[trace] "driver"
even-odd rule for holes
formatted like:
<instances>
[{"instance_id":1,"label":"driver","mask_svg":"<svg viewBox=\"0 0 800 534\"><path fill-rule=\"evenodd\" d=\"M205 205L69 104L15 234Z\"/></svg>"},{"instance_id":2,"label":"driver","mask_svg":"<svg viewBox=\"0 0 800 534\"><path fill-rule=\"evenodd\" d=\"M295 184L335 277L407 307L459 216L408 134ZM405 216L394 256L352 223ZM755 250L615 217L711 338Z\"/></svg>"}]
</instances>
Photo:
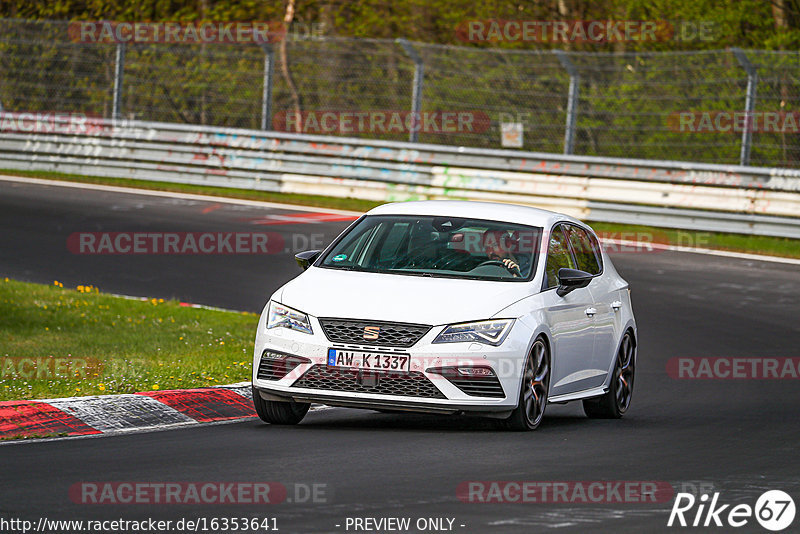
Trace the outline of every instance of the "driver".
<instances>
[{"instance_id":1,"label":"driver","mask_svg":"<svg viewBox=\"0 0 800 534\"><path fill-rule=\"evenodd\" d=\"M484 234L483 238L484 250L489 260L500 261L509 271L515 277L521 277L521 272L519 262L512 251L516 247L517 241L512 233L500 230L487 230Z\"/></svg>"}]
</instances>

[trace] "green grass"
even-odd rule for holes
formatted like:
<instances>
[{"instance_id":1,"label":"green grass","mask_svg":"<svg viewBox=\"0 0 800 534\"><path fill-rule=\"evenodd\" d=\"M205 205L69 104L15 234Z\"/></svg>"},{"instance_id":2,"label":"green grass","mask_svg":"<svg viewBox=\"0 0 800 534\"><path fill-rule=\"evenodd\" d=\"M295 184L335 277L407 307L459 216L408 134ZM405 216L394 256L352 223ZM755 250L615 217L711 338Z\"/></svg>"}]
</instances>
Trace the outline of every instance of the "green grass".
<instances>
[{"instance_id":1,"label":"green grass","mask_svg":"<svg viewBox=\"0 0 800 534\"><path fill-rule=\"evenodd\" d=\"M0 282L0 400L37 399L211 386L249 380L251 375L252 347L258 318L256 314L200 309L180 306L178 302L158 300L140 301L102 294L90 286L74 289L15 281L4 278Z\"/></svg>"},{"instance_id":2,"label":"green grass","mask_svg":"<svg viewBox=\"0 0 800 534\"><path fill-rule=\"evenodd\" d=\"M48 434L20 434L9 436L0 437L0 441L15 441L28 440L43 439L60 437L64 437L68 436L68 433L52 433Z\"/></svg>"},{"instance_id":3,"label":"green grass","mask_svg":"<svg viewBox=\"0 0 800 534\"><path fill-rule=\"evenodd\" d=\"M357 199L267 192L228 188L179 184L140 180L83 176L43 171L30 171L0 170L0 174L27 176L67 181L133 187L152 190L180 192L211 195L316 207L357 211L365 211L383 203ZM592 222L593 228L597 231L617 234L626 233L641 233L643 238L668 244L759 254L773 255L800 259L800 240L775 237L668 229L645 226Z\"/></svg>"}]
</instances>

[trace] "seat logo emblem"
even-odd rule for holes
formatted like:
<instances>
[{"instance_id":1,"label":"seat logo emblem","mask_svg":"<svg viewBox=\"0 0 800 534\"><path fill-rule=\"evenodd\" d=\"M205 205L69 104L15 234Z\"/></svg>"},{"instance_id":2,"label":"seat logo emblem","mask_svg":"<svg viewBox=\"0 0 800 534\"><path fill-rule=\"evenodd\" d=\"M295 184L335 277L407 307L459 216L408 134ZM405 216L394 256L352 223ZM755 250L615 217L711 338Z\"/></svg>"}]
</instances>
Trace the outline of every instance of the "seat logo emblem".
<instances>
[{"instance_id":1,"label":"seat logo emblem","mask_svg":"<svg viewBox=\"0 0 800 534\"><path fill-rule=\"evenodd\" d=\"M379 338L380 326L366 326L364 330L363 338L366 340L376 340Z\"/></svg>"}]
</instances>

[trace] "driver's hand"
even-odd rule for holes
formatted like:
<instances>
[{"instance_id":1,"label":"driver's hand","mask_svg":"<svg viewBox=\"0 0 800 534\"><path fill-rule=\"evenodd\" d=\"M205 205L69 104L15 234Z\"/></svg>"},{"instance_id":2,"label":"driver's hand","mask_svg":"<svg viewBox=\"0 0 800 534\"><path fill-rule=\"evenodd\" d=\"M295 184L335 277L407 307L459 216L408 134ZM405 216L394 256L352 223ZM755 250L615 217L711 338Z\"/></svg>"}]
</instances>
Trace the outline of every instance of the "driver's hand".
<instances>
[{"instance_id":1,"label":"driver's hand","mask_svg":"<svg viewBox=\"0 0 800 534\"><path fill-rule=\"evenodd\" d=\"M507 258L502 260L502 262L507 269L511 271L515 270L520 273L520 269L518 264L512 260Z\"/></svg>"}]
</instances>

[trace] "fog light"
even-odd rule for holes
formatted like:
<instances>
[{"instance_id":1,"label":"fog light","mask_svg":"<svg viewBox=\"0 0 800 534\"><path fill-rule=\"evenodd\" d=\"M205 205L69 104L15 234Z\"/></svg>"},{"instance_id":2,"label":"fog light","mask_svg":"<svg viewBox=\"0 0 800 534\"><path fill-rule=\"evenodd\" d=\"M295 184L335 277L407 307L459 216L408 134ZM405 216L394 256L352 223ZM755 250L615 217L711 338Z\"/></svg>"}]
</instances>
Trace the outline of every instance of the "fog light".
<instances>
[{"instance_id":1,"label":"fog light","mask_svg":"<svg viewBox=\"0 0 800 534\"><path fill-rule=\"evenodd\" d=\"M449 367L431 368L426 370L426 372L438 374L442 375L450 379L463 378L473 378L477 379L494 377L496 376L493 370L487 366L453 366Z\"/></svg>"},{"instance_id":2,"label":"fog light","mask_svg":"<svg viewBox=\"0 0 800 534\"><path fill-rule=\"evenodd\" d=\"M263 350L258 369L257 378L264 380L279 380L283 378L301 364L311 363L310 359L299 356L281 353L268 350Z\"/></svg>"},{"instance_id":3,"label":"fog light","mask_svg":"<svg viewBox=\"0 0 800 534\"><path fill-rule=\"evenodd\" d=\"M457 372L461 375L472 377L490 377L495 376L493 370L487 367L458 367Z\"/></svg>"},{"instance_id":4,"label":"fog light","mask_svg":"<svg viewBox=\"0 0 800 534\"><path fill-rule=\"evenodd\" d=\"M262 353L262 358L274 360L279 360L286 359L292 357L291 355L274 352L266 350Z\"/></svg>"}]
</instances>

